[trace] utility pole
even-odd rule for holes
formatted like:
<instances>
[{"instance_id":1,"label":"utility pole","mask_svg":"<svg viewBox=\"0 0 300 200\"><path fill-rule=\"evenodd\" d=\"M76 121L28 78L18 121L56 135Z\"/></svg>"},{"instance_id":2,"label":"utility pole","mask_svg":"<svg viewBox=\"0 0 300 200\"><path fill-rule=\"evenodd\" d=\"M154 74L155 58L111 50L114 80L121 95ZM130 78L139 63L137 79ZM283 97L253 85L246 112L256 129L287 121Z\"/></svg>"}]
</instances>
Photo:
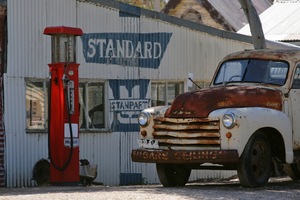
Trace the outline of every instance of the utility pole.
<instances>
[{"instance_id":1,"label":"utility pole","mask_svg":"<svg viewBox=\"0 0 300 200\"><path fill-rule=\"evenodd\" d=\"M261 22L258 14L254 6L253 5L251 0L239 0L240 3L248 20L250 28L250 30L253 40L254 48L257 49L265 49L266 47L266 43L263 31Z\"/></svg>"}]
</instances>

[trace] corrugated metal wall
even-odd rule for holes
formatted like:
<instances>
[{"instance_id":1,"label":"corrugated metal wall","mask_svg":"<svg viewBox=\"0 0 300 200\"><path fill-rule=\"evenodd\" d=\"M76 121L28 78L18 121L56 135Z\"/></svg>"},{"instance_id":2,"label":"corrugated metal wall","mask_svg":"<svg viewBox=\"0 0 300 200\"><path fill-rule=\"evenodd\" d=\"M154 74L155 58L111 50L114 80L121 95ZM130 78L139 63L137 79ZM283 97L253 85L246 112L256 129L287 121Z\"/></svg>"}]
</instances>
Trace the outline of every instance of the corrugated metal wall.
<instances>
[{"instance_id":1,"label":"corrugated metal wall","mask_svg":"<svg viewBox=\"0 0 300 200\"><path fill-rule=\"evenodd\" d=\"M3 102L3 76L2 76L4 72L4 61L5 63L4 57L4 53L6 50L6 44L5 46L6 37L5 33L6 27L6 5L1 5L0 3L0 77L0 105L0 187L3 187L5 183L5 177L4 158L4 154L5 140L4 129Z\"/></svg>"},{"instance_id":2,"label":"corrugated metal wall","mask_svg":"<svg viewBox=\"0 0 300 200\"><path fill-rule=\"evenodd\" d=\"M171 34L171 38L162 38L163 41L170 39L158 69L127 66L128 65L87 63L83 53L83 40L78 39L77 57L80 64L79 73L80 78L89 79L105 80L107 87L107 102L115 100L114 87L120 89L119 97L129 95L121 90L124 85L136 84L136 80L143 84L138 86L144 88L143 94L144 98L150 98L150 80L180 80L185 81L189 72L194 73L194 79L198 81L209 81L219 60L228 53L252 47L247 41L235 40L231 37L225 37L228 33L213 29L198 25L149 11L142 10L121 4L115 1L93 0L91 4L89 0L84 1L64 0L8 0L8 45L7 72L4 77L5 124L6 144L5 154L6 172L6 187L14 187L33 186L35 182L31 181L33 165L41 158L47 158L47 133L26 133L25 78L30 77L45 79L49 76L47 64L51 62L50 37L42 35L44 28L48 26L75 26L83 29L84 33L89 34L95 33L107 34L107 37L113 37L117 34L122 34L122 37L138 36L145 37L147 33L166 33ZM81 133L80 138L80 158L87 158L90 162L98 165L98 175L96 181L108 185L118 185L122 180L122 176L128 174L141 174L145 183L159 183L154 164L131 163L130 155L131 149L136 148L138 132L132 126L123 131L111 131L95 133ZM196 171L192 173L191 180L202 178L229 176L231 173L217 171L208 173ZM131 98L138 98L142 94L133 86ZM110 124L113 119L112 113L109 113ZM160 20L160 15L165 19Z\"/></svg>"}]
</instances>

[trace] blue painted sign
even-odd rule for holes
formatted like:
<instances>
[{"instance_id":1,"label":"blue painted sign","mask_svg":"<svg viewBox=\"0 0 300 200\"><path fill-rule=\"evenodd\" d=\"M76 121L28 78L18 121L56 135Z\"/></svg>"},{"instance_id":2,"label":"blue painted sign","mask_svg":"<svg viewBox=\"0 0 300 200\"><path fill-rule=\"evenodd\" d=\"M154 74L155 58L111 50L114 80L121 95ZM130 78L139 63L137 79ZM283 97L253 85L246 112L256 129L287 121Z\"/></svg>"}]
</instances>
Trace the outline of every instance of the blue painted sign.
<instances>
[{"instance_id":1,"label":"blue painted sign","mask_svg":"<svg viewBox=\"0 0 300 200\"><path fill-rule=\"evenodd\" d=\"M82 36L81 37L83 45L83 54L87 63L112 64L124 66L140 67L145 68L151 68L156 69L158 68L163 57L171 37L173 33L89 33Z\"/></svg>"},{"instance_id":2,"label":"blue painted sign","mask_svg":"<svg viewBox=\"0 0 300 200\"><path fill-rule=\"evenodd\" d=\"M116 131L128 132L139 131L139 125L137 120L139 112L146 108L150 107L150 98L147 98L147 94L150 81L151 80L140 79L136 80L109 80L109 85L111 96L109 100L109 111L112 117L111 130Z\"/></svg>"}]
</instances>

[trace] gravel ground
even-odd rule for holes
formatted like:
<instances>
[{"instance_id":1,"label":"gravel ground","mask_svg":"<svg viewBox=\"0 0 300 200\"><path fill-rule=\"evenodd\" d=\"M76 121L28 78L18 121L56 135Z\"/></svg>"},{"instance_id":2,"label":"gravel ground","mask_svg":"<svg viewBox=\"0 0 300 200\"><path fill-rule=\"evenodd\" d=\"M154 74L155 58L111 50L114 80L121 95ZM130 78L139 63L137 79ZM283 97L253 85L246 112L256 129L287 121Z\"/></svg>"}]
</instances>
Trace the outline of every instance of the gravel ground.
<instances>
[{"instance_id":1,"label":"gravel ground","mask_svg":"<svg viewBox=\"0 0 300 200\"><path fill-rule=\"evenodd\" d=\"M222 200L226 199L231 200L264 199L262 200L300 199L300 181L293 181L289 178L283 177L281 178L271 179L270 183L267 186L259 188L244 188L240 186L238 180L206 181L188 184L184 187L164 188L160 185L149 185L127 186L104 186L94 185L87 187L64 187L50 186L26 188L0 188L0 200L40 200L38 199L47 200L100 200L104 199L109 200L132 200L136 199L149 200L160 200L164 199L177 200L194 200L198 199L207 200Z\"/></svg>"}]
</instances>

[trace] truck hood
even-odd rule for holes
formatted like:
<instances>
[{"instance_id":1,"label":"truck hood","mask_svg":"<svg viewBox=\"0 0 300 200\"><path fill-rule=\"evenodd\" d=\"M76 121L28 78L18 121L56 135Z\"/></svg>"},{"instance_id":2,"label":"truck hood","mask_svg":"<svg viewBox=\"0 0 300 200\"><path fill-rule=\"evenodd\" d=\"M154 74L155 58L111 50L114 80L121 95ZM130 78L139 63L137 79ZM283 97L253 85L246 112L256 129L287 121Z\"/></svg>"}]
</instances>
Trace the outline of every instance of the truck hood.
<instances>
[{"instance_id":1,"label":"truck hood","mask_svg":"<svg viewBox=\"0 0 300 200\"><path fill-rule=\"evenodd\" d=\"M176 97L170 108L165 112L165 117L178 118L187 117L191 118L202 117L208 117L209 113L215 110L222 108L250 107L262 107L274 109L282 111L282 97L280 91L265 87L257 86L225 86L223 87L215 87L204 89L197 91L184 93Z\"/></svg>"}]
</instances>

